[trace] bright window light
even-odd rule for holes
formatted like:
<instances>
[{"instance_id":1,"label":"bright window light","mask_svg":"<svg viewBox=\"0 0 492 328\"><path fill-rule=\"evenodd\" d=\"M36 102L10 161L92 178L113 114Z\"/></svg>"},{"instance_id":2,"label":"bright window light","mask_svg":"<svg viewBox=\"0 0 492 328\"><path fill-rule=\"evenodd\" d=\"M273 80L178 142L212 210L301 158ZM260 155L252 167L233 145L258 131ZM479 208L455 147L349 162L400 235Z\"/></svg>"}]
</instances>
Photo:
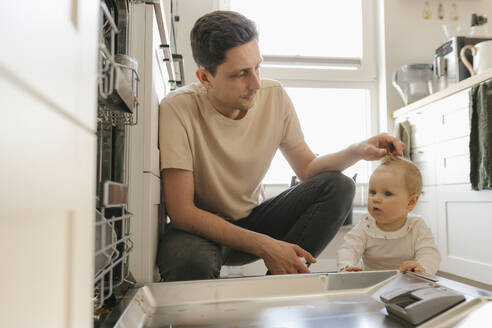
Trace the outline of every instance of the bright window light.
<instances>
[{"instance_id":1,"label":"bright window light","mask_svg":"<svg viewBox=\"0 0 492 328\"><path fill-rule=\"evenodd\" d=\"M341 150L352 144L363 140L369 137L370 91L366 89L305 88L285 88L295 107L307 143L314 153L323 155ZM273 160L271 166L264 179L263 184L289 184L294 173L279 150ZM351 177L357 172L357 182L368 182L368 162L361 161L343 172Z\"/></svg>"},{"instance_id":2,"label":"bright window light","mask_svg":"<svg viewBox=\"0 0 492 328\"><path fill-rule=\"evenodd\" d=\"M230 9L241 13L254 21L257 25L262 55L276 55L343 58L362 58L362 0L345 0L341 1L325 0L309 0L305 1L293 0L230 0Z\"/></svg>"}]
</instances>

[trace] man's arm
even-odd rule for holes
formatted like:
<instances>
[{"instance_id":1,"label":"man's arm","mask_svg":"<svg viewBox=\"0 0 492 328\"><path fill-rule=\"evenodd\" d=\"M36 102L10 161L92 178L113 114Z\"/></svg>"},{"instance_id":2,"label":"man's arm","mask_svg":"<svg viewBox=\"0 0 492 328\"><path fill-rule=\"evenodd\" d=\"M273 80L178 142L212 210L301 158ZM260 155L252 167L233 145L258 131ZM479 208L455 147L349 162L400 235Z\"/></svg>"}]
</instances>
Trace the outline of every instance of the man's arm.
<instances>
[{"instance_id":1,"label":"man's arm","mask_svg":"<svg viewBox=\"0 0 492 328\"><path fill-rule=\"evenodd\" d=\"M255 255L263 259L267 267L272 274L289 273L306 273L310 271L297 257L303 257L312 264L315 260L310 253L298 246L274 239L266 235L247 230L230 223L216 215L198 208L194 203L194 187L193 172L179 169L164 169L162 175L166 207L174 227L203 237L223 245Z\"/></svg>"},{"instance_id":2,"label":"man's arm","mask_svg":"<svg viewBox=\"0 0 492 328\"><path fill-rule=\"evenodd\" d=\"M377 160L388 154L388 149L392 149L392 153L401 157L404 146L402 142L392 136L383 133L370 138L362 142L351 145L345 149L337 152L318 157L316 157L305 142L302 143L288 150L281 151L298 177L302 180L306 180L323 172L328 171L342 171L362 159L369 160Z\"/></svg>"}]
</instances>

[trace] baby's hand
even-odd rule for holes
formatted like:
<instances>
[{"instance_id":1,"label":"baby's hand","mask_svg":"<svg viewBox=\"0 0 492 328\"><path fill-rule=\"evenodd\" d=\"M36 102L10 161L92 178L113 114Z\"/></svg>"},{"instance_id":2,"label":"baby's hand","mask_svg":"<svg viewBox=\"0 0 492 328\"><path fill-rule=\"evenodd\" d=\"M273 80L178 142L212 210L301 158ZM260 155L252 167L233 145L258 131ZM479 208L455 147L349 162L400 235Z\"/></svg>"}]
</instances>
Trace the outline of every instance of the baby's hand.
<instances>
[{"instance_id":1,"label":"baby's hand","mask_svg":"<svg viewBox=\"0 0 492 328\"><path fill-rule=\"evenodd\" d=\"M345 267L342 271L348 272L357 271L362 271L364 270L360 267L356 266L347 266L349 267Z\"/></svg>"},{"instance_id":2,"label":"baby's hand","mask_svg":"<svg viewBox=\"0 0 492 328\"><path fill-rule=\"evenodd\" d=\"M414 261L406 261L402 263L400 267L400 271L404 272L409 271L417 272L418 273L422 273L425 271L424 269L418 262Z\"/></svg>"}]
</instances>

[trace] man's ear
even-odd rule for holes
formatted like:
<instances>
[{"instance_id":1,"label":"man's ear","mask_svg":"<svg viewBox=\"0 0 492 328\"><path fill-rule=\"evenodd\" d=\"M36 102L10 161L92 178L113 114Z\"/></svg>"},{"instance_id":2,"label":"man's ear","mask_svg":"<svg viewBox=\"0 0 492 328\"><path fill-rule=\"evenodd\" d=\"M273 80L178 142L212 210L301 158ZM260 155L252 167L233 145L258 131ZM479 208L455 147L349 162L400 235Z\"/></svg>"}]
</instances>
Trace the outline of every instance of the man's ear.
<instances>
[{"instance_id":1,"label":"man's ear","mask_svg":"<svg viewBox=\"0 0 492 328\"><path fill-rule=\"evenodd\" d=\"M213 78L212 74L205 69L205 68L200 66L197 70L196 73L196 75L198 79L205 88L207 90L211 89L213 86L213 82L212 84Z\"/></svg>"},{"instance_id":2,"label":"man's ear","mask_svg":"<svg viewBox=\"0 0 492 328\"><path fill-rule=\"evenodd\" d=\"M416 205L418 201L419 197L419 195L417 194L411 194L408 201L407 210L409 211L413 210L413 209Z\"/></svg>"}]
</instances>

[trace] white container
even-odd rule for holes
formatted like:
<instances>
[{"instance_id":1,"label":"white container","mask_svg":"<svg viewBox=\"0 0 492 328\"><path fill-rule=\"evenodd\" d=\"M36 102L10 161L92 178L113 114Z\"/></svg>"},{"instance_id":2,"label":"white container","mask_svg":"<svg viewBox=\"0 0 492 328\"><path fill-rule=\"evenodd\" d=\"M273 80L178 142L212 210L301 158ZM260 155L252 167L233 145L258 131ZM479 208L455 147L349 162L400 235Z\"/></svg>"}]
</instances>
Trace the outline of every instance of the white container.
<instances>
[{"instance_id":1,"label":"white container","mask_svg":"<svg viewBox=\"0 0 492 328\"><path fill-rule=\"evenodd\" d=\"M487 70L492 69L492 40L481 42L475 45L468 45L463 47L460 53L461 59L469 71L471 76L485 72ZM474 57L473 60L473 68L466 58L465 53L469 49Z\"/></svg>"}]
</instances>

